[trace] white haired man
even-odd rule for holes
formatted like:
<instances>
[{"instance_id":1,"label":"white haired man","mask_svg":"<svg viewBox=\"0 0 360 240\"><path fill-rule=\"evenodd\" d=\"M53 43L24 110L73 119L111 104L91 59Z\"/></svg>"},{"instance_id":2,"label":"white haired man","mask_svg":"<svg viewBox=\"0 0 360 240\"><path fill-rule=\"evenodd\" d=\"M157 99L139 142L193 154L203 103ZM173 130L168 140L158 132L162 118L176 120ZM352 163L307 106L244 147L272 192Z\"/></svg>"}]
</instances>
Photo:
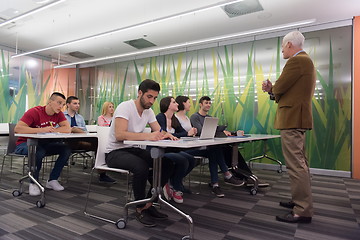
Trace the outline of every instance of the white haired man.
<instances>
[{"instance_id":1,"label":"white haired man","mask_svg":"<svg viewBox=\"0 0 360 240\"><path fill-rule=\"evenodd\" d=\"M313 209L310 174L308 160L305 153L305 145L306 141L305 136L306 131L312 129L313 124L312 115L312 98L314 93L316 78L316 74L313 62L303 48L305 37L298 31L294 31L289 33L283 38L282 47L283 58L288 60L283 69L282 73L274 85L268 80L264 82L262 86L263 90L270 94L270 98L278 103L274 126L275 128L280 130L282 145L282 149L286 164L290 180L292 198L290 202L280 202L280 206L293 209L291 212L283 216L277 216L275 220L292 223L310 223L313 215Z\"/></svg>"}]
</instances>

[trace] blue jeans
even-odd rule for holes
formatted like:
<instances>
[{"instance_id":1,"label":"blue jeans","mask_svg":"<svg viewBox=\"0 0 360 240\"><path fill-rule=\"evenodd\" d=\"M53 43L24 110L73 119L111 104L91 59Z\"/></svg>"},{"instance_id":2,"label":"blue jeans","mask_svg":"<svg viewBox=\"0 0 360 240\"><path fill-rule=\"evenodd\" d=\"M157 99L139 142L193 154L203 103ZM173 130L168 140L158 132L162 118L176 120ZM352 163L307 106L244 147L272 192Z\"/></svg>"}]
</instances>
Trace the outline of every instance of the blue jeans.
<instances>
[{"instance_id":1,"label":"blue jeans","mask_svg":"<svg viewBox=\"0 0 360 240\"><path fill-rule=\"evenodd\" d=\"M69 146L63 143L59 142L39 141L36 150L36 166L35 171L32 176L37 180L39 179L39 173L41 169L42 165L42 161L45 156L55 155L59 155L52 170L50 174L49 181L58 179L60 175L63 168L67 162L71 154L71 150ZM26 142L16 145L15 152L17 154L28 155L28 147Z\"/></svg>"},{"instance_id":2,"label":"blue jeans","mask_svg":"<svg viewBox=\"0 0 360 240\"><path fill-rule=\"evenodd\" d=\"M173 187L176 191L182 191L183 186L182 182L184 177L191 172L195 165L195 160L193 156L183 151L176 153L168 152L170 153L165 153L164 156L165 157L172 160L173 161L175 165L174 172L171 178L170 177L170 181Z\"/></svg>"},{"instance_id":3,"label":"blue jeans","mask_svg":"<svg viewBox=\"0 0 360 240\"><path fill-rule=\"evenodd\" d=\"M205 149L204 150L194 149L187 150L186 152L194 156L201 156L205 157L209 159L209 168L211 180L211 184L218 183L218 166L220 167L220 171L224 173L228 171L228 168L225 162L222 146L220 145L218 146L209 146Z\"/></svg>"}]
</instances>

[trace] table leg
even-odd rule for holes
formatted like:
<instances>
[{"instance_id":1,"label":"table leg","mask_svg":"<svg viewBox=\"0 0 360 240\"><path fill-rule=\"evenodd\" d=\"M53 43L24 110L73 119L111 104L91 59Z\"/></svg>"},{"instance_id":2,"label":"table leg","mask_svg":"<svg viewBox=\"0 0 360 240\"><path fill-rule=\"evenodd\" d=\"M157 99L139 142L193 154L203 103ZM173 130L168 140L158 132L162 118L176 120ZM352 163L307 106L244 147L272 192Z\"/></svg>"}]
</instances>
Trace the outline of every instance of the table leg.
<instances>
[{"instance_id":1,"label":"table leg","mask_svg":"<svg viewBox=\"0 0 360 240\"><path fill-rule=\"evenodd\" d=\"M279 169L277 171L278 173L282 173L283 172L282 167L282 162L269 156L266 154L267 148L267 140L263 140L264 142L263 151L263 155L257 156L252 158L248 161L248 165L250 169L251 167L251 162L264 158L270 159L271 160L275 162L279 165Z\"/></svg>"},{"instance_id":2,"label":"table leg","mask_svg":"<svg viewBox=\"0 0 360 240\"><path fill-rule=\"evenodd\" d=\"M33 176L34 171L36 171L36 150L38 143L38 139L27 138L28 154L28 165L29 171L27 175L22 177L19 181L19 190L14 190L13 192L13 196L20 196L23 192L23 181L28 178L39 188L41 192L41 196L40 200L36 202L36 207L41 208L45 206L45 189Z\"/></svg>"},{"instance_id":3,"label":"table leg","mask_svg":"<svg viewBox=\"0 0 360 240\"><path fill-rule=\"evenodd\" d=\"M238 149L239 143L235 143L233 144L232 145L232 167L233 171L238 171ZM258 190L258 177L252 173L247 176L247 177L251 179L254 183L254 185L250 190L250 192L252 195L256 195Z\"/></svg>"},{"instance_id":4,"label":"table leg","mask_svg":"<svg viewBox=\"0 0 360 240\"><path fill-rule=\"evenodd\" d=\"M130 206L152 202L157 198L159 202L165 204L170 208L178 213L185 218L186 218L189 224L189 235L182 238L183 239L193 239L193 221L191 217L180 210L166 201L162 197L161 177L162 167L162 158L164 154L164 148L159 148L154 147L150 149L151 156L154 160L153 165L153 182L152 197L147 199L140 200L127 203L124 208L124 218L118 221L124 221L125 226L128 218L128 209Z\"/></svg>"}]
</instances>

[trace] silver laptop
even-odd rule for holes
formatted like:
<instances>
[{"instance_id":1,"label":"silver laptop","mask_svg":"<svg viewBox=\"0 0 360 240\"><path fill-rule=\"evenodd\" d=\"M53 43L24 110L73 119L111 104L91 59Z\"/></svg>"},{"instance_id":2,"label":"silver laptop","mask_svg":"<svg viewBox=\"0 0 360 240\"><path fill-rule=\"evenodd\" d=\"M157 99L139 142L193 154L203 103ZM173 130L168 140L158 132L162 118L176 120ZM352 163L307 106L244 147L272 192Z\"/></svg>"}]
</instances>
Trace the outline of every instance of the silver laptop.
<instances>
[{"instance_id":1,"label":"silver laptop","mask_svg":"<svg viewBox=\"0 0 360 240\"><path fill-rule=\"evenodd\" d=\"M179 139L185 140L210 139L214 139L216 130L217 128L219 119L214 117L205 117L204 123L202 129L202 133L201 131L200 137L182 137Z\"/></svg>"}]
</instances>

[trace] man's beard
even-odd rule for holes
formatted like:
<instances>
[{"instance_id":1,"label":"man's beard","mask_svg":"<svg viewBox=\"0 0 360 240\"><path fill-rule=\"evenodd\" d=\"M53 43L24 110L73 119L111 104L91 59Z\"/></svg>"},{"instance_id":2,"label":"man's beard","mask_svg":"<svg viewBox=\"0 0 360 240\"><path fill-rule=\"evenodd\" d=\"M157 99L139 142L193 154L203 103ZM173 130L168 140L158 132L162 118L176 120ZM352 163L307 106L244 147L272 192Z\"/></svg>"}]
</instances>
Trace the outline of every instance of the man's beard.
<instances>
[{"instance_id":1,"label":"man's beard","mask_svg":"<svg viewBox=\"0 0 360 240\"><path fill-rule=\"evenodd\" d=\"M143 96L141 96L140 99L140 104L143 109L147 109L151 108L152 104L150 103L149 102L147 106L144 100L143 101Z\"/></svg>"}]
</instances>

